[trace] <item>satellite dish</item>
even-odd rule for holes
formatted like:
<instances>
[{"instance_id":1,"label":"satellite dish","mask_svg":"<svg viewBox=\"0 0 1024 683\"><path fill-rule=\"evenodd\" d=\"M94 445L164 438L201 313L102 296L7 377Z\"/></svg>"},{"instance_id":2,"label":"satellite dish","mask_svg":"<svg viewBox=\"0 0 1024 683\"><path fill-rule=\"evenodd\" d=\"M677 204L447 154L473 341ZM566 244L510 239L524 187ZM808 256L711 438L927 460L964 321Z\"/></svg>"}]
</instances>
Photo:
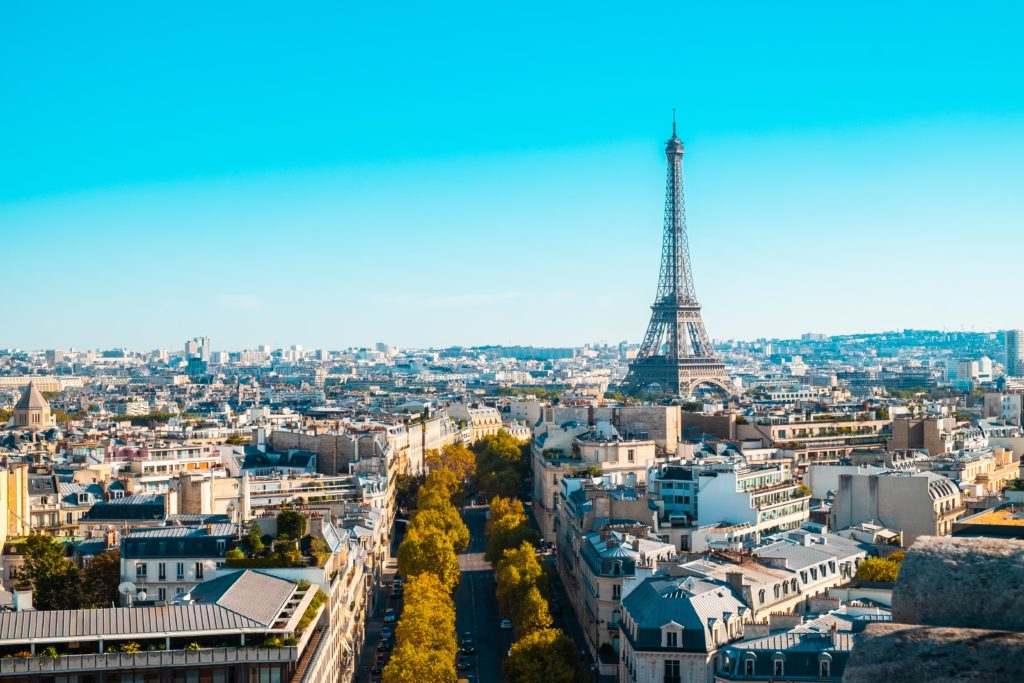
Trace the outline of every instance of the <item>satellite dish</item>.
<instances>
[{"instance_id":1,"label":"satellite dish","mask_svg":"<svg viewBox=\"0 0 1024 683\"><path fill-rule=\"evenodd\" d=\"M145 590L140 590L137 595L137 600L141 601L145 601L147 598L147 594Z\"/></svg>"},{"instance_id":2,"label":"satellite dish","mask_svg":"<svg viewBox=\"0 0 1024 683\"><path fill-rule=\"evenodd\" d=\"M136 585L132 582L126 581L118 584L118 593L125 595L130 595L136 593Z\"/></svg>"}]
</instances>

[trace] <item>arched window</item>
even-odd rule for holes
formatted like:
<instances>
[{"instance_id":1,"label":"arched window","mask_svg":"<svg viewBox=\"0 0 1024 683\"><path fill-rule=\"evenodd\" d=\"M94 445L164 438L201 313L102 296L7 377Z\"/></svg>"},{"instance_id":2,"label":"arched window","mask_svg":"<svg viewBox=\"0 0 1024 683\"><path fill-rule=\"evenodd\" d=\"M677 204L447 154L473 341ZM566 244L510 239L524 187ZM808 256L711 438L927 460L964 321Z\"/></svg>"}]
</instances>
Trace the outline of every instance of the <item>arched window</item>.
<instances>
[{"instance_id":1,"label":"arched window","mask_svg":"<svg viewBox=\"0 0 1024 683\"><path fill-rule=\"evenodd\" d=\"M761 589L758 594L759 602L762 605L765 601L766 594L764 589Z\"/></svg>"},{"instance_id":2,"label":"arched window","mask_svg":"<svg viewBox=\"0 0 1024 683\"><path fill-rule=\"evenodd\" d=\"M819 678L826 679L831 677L831 656L827 653L823 653L819 658Z\"/></svg>"},{"instance_id":3,"label":"arched window","mask_svg":"<svg viewBox=\"0 0 1024 683\"><path fill-rule=\"evenodd\" d=\"M776 653L773 656L773 675L776 677L784 677L784 656L780 653Z\"/></svg>"},{"instance_id":4,"label":"arched window","mask_svg":"<svg viewBox=\"0 0 1024 683\"><path fill-rule=\"evenodd\" d=\"M756 654L751 653L745 653L743 661L743 675L752 677L755 673Z\"/></svg>"},{"instance_id":5,"label":"arched window","mask_svg":"<svg viewBox=\"0 0 1024 683\"><path fill-rule=\"evenodd\" d=\"M797 579L793 578L791 582L792 591L795 593L799 591Z\"/></svg>"},{"instance_id":6,"label":"arched window","mask_svg":"<svg viewBox=\"0 0 1024 683\"><path fill-rule=\"evenodd\" d=\"M774 588L774 595L777 600L780 596L780 587L777 583L773 588Z\"/></svg>"}]
</instances>

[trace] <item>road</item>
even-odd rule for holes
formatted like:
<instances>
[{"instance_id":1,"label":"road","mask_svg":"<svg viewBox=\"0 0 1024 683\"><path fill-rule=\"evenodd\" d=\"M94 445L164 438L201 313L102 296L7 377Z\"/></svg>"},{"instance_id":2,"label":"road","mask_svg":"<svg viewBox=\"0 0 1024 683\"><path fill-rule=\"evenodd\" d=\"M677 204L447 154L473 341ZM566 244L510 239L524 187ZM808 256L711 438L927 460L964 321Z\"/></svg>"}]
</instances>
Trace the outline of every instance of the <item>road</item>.
<instances>
[{"instance_id":1,"label":"road","mask_svg":"<svg viewBox=\"0 0 1024 683\"><path fill-rule=\"evenodd\" d=\"M467 507L461 512L470 532L470 542L466 552L458 556L462 571L460 583L455 592L456 622L459 638L466 632L472 633L475 639L476 651L473 668L468 671L473 676L466 676L466 672L460 672L460 676L468 678L476 683L499 683L503 680L502 667L504 658L512 642L512 631L501 631L499 625L500 619L493 570L483 558L485 546L486 507Z\"/></svg>"}]
</instances>

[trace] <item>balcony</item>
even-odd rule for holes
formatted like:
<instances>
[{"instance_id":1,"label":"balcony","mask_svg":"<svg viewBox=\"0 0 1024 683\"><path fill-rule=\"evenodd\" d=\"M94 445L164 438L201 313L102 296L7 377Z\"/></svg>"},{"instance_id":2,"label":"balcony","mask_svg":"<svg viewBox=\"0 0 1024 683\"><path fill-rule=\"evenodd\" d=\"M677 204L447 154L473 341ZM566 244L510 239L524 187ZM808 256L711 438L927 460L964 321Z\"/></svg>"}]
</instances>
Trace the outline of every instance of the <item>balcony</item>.
<instances>
[{"instance_id":1,"label":"balcony","mask_svg":"<svg viewBox=\"0 0 1024 683\"><path fill-rule=\"evenodd\" d=\"M192 651L186 650L170 650L134 653L118 653L63 655L56 658L41 656L22 658L17 657L0 659L0 675L9 675L47 673L66 673L107 670L122 670L245 663L293 662L297 659L298 647L264 648L237 647L233 648L211 648Z\"/></svg>"}]
</instances>

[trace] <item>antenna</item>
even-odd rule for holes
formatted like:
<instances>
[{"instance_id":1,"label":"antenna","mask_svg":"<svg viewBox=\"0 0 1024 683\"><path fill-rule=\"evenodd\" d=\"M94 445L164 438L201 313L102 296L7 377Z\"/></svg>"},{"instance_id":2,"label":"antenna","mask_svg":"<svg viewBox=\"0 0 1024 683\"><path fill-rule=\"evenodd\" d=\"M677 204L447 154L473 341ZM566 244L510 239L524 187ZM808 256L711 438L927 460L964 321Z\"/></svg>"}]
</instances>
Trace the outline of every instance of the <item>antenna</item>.
<instances>
[{"instance_id":1,"label":"antenna","mask_svg":"<svg viewBox=\"0 0 1024 683\"><path fill-rule=\"evenodd\" d=\"M128 607L132 607L132 599L137 589L135 583L128 581L119 583L118 588L118 592L121 594L126 596Z\"/></svg>"},{"instance_id":2,"label":"antenna","mask_svg":"<svg viewBox=\"0 0 1024 683\"><path fill-rule=\"evenodd\" d=\"M672 133L673 137L676 137L676 109L677 108L673 107L672 112Z\"/></svg>"}]
</instances>

